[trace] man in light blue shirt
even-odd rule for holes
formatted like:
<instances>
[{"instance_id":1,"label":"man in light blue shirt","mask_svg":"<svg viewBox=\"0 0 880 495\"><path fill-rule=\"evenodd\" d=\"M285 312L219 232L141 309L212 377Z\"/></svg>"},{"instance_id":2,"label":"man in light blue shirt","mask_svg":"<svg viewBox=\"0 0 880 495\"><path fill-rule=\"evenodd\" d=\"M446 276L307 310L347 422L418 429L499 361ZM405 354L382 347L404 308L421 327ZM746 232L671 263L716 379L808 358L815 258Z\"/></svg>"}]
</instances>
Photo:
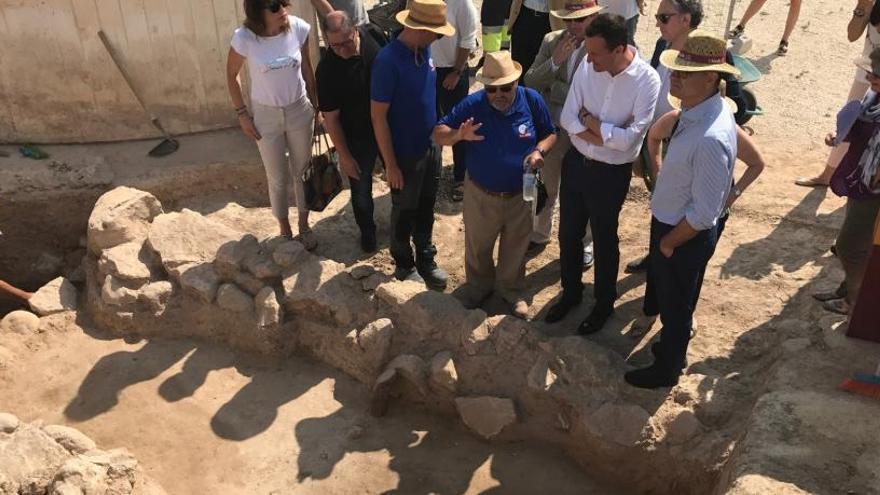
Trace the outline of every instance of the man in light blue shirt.
<instances>
[{"instance_id":1,"label":"man in light blue shirt","mask_svg":"<svg viewBox=\"0 0 880 495\"><path fill-rule=\"evenodd\" d=\"M654 189L651 205L653 217L652 221L650 254L652 275L656 283L662 326L660 341L651 348L656 360L651 366L626 373L625 380L635 387L652 388L675 386L686 362L686 354L692 326L695 297L702 282L702 274L717 242L717 222L724 208L730 189L737 149L736 123L718 91L722 73L738 74L737 70L725 62L725 41L704 32L694 30L681 50L666 50L661 57L661 63L671 70L670 93L681 100L682 110Z\"/></svg>"}]
</instances>

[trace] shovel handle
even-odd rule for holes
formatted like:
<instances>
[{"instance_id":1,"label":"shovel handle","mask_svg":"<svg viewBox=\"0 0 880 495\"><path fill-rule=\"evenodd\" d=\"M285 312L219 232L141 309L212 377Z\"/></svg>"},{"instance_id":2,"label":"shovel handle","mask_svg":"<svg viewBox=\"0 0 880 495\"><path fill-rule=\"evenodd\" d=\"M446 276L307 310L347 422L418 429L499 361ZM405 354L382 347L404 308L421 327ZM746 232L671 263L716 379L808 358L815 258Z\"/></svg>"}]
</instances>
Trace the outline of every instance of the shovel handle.
<instances>
[{"instance_id":1,"label":"shovel handle","mask_svg":"<svg viewBox=\"0 0 880 495\"><path fill-rule=\"evenodd\" d=\"M143 111L155 122L156 118L148 111L144 102L137 92L129 75L122 65L109 40L103 30L98 30L98 36L117 69L122 76L131 92L135 97Z\"/></svg>"}]
</instances>

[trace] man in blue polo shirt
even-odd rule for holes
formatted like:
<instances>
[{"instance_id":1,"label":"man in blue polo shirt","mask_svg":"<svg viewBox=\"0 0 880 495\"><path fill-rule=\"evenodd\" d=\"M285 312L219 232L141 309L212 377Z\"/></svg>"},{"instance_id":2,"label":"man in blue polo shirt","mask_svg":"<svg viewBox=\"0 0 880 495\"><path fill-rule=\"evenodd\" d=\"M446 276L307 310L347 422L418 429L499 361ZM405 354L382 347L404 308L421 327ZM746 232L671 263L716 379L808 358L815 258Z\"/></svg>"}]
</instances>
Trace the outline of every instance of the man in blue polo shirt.
<instances>
[{"instance_id":1,"label":"man in blue polo shirt","mask_svg":"<svg viewBox=\"0 0 880 495\"><path fill-rule=\"evenodd\" d=\"M429 45L440 37L453 35L456 30L446 21L446 6L443 0L411 0L410 9L401 11L395 18L404 26L404 30L379 53L373 64L371 84L371 118L377 143L386 168L386 176L392 192L391 234L390 250L396 265L395 276L400 280L423 281L430 289L441 290L446 288L447 274L436 265L434 258L436 251L432 241L435 202L441 167L440 149L431 142L431 133L437 119L436 108L436 72L432 62ZM416 249L415 259L410 243L411 239Z\"/></svg>"},{"instance_id":2,"label":"man in blue polo shirt","mask_svg":"<svg viewBox=\"0 0 880 495\"><path fill-rule=\"evenodd\" d=\"M434 141L443 146L464 142L464 159L467 172L463 208L466 247L465 256L466 285L461 294L467 307L477 307L496 287L500 296L510 304L515 315L524 318L528 317L528 307L519 292L525 271L525 258L533 223L531 203L523 200L523 181L524 165L536 169L543 165L543 157L555 143L556 137L549 110L540 95L532 89L518 87L517 81L522 73L522 65L513 61L508 51L486 53L483 68L477 72L476 79L485 85L485 89L470 95L452 109L434 129ZM498 267L493 263L493 249L500 236Z\"/></svg>"}]
</instances>

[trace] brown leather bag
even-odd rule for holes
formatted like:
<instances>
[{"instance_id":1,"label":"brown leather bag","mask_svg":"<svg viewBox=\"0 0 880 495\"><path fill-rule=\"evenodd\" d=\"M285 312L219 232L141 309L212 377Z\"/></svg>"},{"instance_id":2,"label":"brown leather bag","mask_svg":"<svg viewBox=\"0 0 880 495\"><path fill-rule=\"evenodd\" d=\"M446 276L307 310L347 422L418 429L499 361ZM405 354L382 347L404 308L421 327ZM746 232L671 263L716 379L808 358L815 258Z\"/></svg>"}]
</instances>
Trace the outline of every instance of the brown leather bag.
<instances>
[{"instance_id":1,"label":"brown leather bag","mask_svg":"<svg viewBox=\"0 0 880 495\"><path fill-rule=\"evenodd\" d=\"M320 128L316 130L312 145L312 156L309 165L303 173L302 180L305 193L308 210L321 212L343 190L343 182L338 167L338 159L335 147L331 146L324 129Z\"/></svg>"}]
</instances>

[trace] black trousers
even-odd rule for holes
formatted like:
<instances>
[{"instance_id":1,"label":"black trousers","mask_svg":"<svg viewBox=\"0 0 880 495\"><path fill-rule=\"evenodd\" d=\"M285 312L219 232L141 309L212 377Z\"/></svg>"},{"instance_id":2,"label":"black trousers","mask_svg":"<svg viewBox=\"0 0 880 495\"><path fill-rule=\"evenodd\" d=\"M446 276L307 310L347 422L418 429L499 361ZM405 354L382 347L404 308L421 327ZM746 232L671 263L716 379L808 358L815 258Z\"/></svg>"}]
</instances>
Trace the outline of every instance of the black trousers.
<instances>
[{"instance_id":1,"label":"black trousers","mask_svg":"<svg viewBox=\"0 0 880 495\"><path fill-rule=\"evenodd\" d=\"M451 90L448 90L443 87L443 81L452 71L453 67L443 68L437 68L436 88L438 111L438 118L441 118L450 112L455 105L468 96L469 86L469 67L466 65L459 79L457 86ZM464 159L464 142L460 142L452 146L453 154L453 165L454 181L459 182L464 181L466 169Z\"/></svg>"},{"instance_id":2,"label":"black trousers","mask_svg":"<svg viewBox=\"0 0 880 495\"><path fill-rule=\"evenodd\" d=\"M652 271L649 254L646 273L646 286L643 304L643 314L647 316L655 316L660 314L659 303L657 297L657 288ZM707 261L712 257L726 225L729 216L729 212L725 212L718 220L716 224L716 241L714 245ZM700 275L699 285L694 296L693 305L694 310L698 304L705 272L705 266ZM652 220L651 229L651 237L653 238L654 223Z\"/></svg>"},{"instance_id":3,"label":"black trousers","mask_svg":"<svg viewBox=\"0 0 880 495\"><path fill-rule=\"evenodd\" d=\"M511 39L511 55L513 59L522 65L522 71L523 75L529 70L540 48L544 37L550 30L549 14L535 11L523 5L510 31ZM523 76L519 79L522 83Z\"/></svg>"},{"instance_id":4,"label":"black trousers","mask_svg":"<svg viewBox=\"0 0 880 495\"><path fill-rule=\"evenodd\" d=\"M559 234L561 277L564 298L580 299L583 291L582 273L583 269L583 238L586 232L586 224L590 224L594 247L594 293L597 307L611 308L617 297L617 280L620 260L618 229L619 214L628 192L632 170L632 163L620 165L603 163L585 158L575 147L571 147L563 159L560 192L560 219Z\"/></svg>"},{"instance_id":5,"label":"black trousers","mask_svg":"<svg viewBox=\"0 0 880 495\"><path fill-rule=\"evenodd\" d=\"M438 147L432 144L423 156L413 159L398 159L398 165L402 172L404 183L403 189L391 191L392 200L390 252L398 267L406 269L414 268L415 264L411 242L415 245L417 256L433 255L432 233L434 220L434 209L441 168L441 156Z\"/></svg>"},{"instance_id":6,"label":"black trousers","mask_svg":"<svg viewBox=\"0 0 880 495\"><path fill-rule=\"evenodd\" d=\"M693 238L675 249L672 256L668 258L661 253L659 248L660 240L675 227L660 222L654 217L652 224L650 251L651 263L657 289L657 300L659 304L662 327L660 333L659 352L655 352L656 364L667 373L677 375L681 372L692 328L694 305L703 279L702 275L717 243L717 231L715 227L701 231Z\"/></svg>"}]
</instances>

